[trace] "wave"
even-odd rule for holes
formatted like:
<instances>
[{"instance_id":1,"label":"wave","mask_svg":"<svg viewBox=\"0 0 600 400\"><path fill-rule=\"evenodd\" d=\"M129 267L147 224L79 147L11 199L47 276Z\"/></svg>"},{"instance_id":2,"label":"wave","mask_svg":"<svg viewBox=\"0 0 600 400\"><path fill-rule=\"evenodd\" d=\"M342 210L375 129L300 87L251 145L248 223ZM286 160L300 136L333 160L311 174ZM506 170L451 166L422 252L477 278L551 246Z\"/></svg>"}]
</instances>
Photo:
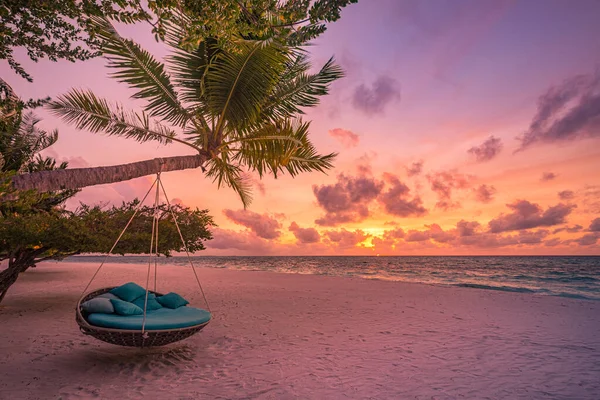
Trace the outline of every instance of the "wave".
<instances>
[{"instance_id":1,"label":"wave","mask_svg":"<svg viewBox=\"0 0 600 400\"><path fill-rule=\"evenodd\" d=\"M457 284L453 284L450 286L456 286L461 287L481 289L494 290L510 292L527 293L536 293L536 291L531 289L519 287L505 286L496 286L480 284L464 283L459 283Z\"/></svg>"}]
</instances>

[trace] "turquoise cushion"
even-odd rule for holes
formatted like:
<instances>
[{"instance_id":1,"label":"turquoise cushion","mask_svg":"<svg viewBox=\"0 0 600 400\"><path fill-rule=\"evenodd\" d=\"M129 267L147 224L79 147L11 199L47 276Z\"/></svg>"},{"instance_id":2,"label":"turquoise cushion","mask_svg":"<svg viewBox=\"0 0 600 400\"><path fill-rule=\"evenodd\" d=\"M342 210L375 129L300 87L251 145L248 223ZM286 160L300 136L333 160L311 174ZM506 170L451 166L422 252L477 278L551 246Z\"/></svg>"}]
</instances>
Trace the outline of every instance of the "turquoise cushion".
<instances>
[{"instance_id":1,"label":"turquoise cushion","mask_svg":"<svg viewBox=\"0 0 600 400\"><path fill-rule=\"evenodd\" d=\"M183 328L202 324L210 321L212 315L208 311L201 309L190 307L182 307L175 309L163 308L156 310L147 312L145 330L163 330ZM94 313L88 315L87 319L90 324L97 326L116 329L129 330L141 330L142 327L143 315L138 315L126 316L115 314L108 314Z\"/></svg>"},{"instance_id":2,"label":"turquoise cushion","mask_svg":"<svg viewBox=\"0 0 600 400\"><path fill-rule=\"evenodd\" d=\"M117 299L109 299L113 306L116 314L126 316L143 314L143 309L132 303Z\"/></svg>"},{"instance_id":3,"label":"turquoise cushion","mask_svg":"<svg viewBox=\"0 0 600 400\"><path fill-rule=\"evenodd\" d=\"M162 308L162 306L156 299L156 295L153 293L148 293L147 311L148 310L156 310ZM146 296L142 295L134 301L133 300L133 304L137 305L139 307L143 310L145 305L145 300Z\"/></svg>"},{"instance_id":4,"label":"turquoise cushion","mask_svg":"<svg viewBox=\"0 0 600 400\"><path fill-rule=\"evenodd\" d=\"M90 313L106 313L111 314L115 312L114 308L110 300L106 298L93 298L81 304L83 311Z\"/></svg>"},{"instance_id":5,"label":"turquoise cushion","mask_svg":"<svg viewBox=\"0 0 600 400\"><path fill-rule=\"evenodd\" d=\"M131 302L143 295L145 295L146 291L144 288L132 282L130 282L113 289L109 292L117 296L124 301Z\"/></svg>"},{"instance_id":6,"label":"turquoise cushion","mask_svg":"<svg viewBox=\"0 0 600 400\"><path fill-rule=\"evenodd\" d=\"M99 298L114 299L119 299L119 297L109 292L96 296L95 298Z\"/></svg>"},{"instance_id":7,"label":"turquoise cushion","mask_svg":"<svg viewBox=\"0 0 600 400\"><path fill-rule=\"evenodd\" d=\"M163 306L168 308L175 309L186 305L190 303L178 294L173 292L171 292L165 295L157 297L157 301Z\"/></svg>"}]
</instances>

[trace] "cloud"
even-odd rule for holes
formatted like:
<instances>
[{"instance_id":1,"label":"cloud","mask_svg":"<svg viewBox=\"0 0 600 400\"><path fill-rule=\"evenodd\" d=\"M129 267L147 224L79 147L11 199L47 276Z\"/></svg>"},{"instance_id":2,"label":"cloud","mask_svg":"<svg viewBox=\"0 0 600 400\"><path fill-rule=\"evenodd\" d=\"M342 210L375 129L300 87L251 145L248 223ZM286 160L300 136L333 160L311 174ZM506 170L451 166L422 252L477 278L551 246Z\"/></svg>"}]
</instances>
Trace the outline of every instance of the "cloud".
<instances>
[{"instance_id":1,"label":"cloud","mask_svg":"<svg viewBox=\"0 0 600 400\"><path fill-rule=\"evenodd\" d=\"M359 176L372 176L372 169L371 162L377 157L377 153L373 152L368 152L356 159L356 165L357 171Z\"/></svg>"},{"instance_id":2,"label":"cloud","mask_svg":"<svg viewBox=\"0 0 600 400\"><path fill-rule=\"evenodd\" d=\"M425 231L410 230L406 235L404 239L407 242L420 242L429 240L430 236L429 237L429 232Z\"/></svg>"},{"instance_id":3,"label":"cloud","mask_svg":"<svg viewBox=\"0 0 600 400\"><path fill-rule=\"evenodd\" d=\"M345 148L350 148L358 146L360 140L358 135L349 130L345 130L340 128L335 128L334 130L329 130L328 134L342 144Z\"/></svg>"},{"instance_id":4,"label":"cloud","mask_svg":"<svg viewBox=\"0 0 600 400\"><path fill-rule=\"evenodd\" d=\"M529 229L544 226L552 226L562 224L566 222L566 218L576 206L574 205L567 205L560 203L556 206L550 207L545 211L538 205L525 200L519 200L506 206L514 212L507 214L502 214L496 218L489 221L488 225L492 233Z\"/></svg>"},{"instance_id":5,"label":"cloud","mask_svg":"<svg viewBox=\"0 0 600 400\"><path fill-rule=\"evenodd\" d=\"M538 99L537 111L527 131L518 137L521 142L520 151L536 143L550 143L560 141L575 140L588 137L600 137L600 68L592 74L575 76L565 80L561 84L552 87Z\"/></svg>"},{"instance_id":6,"label":"cloud","mask_svg":"<svg viewBox=\"0 0 600 400\"><path fill-rule=\"evenodd\" d=\"M477 232L481 226L479 222L475 221L468 221L462 220L457 223L456 228L457 226L457 233L459 237L472 236L476 235L479 232Z\"/></svg>"},{"instance_id":7,"label":"cloud","mask_svg":"<svg viewBox=\"0 0 600 400\"><path fill-rule=\"evenodd\" d=\"M427 226L429 230L428 231L430 238L436 241L441 243L445 243L450 242L455 239L455 234L451 232L447 232L442 229L438 224L433 224Z\"/></svg>"},{"instance_id":8,"label":"cloud","mask_svg":"<svg viewBox=\"0 0 600 400\"><path fill-rule=\"evenodd\" d=\"M362 242L371 236L363 231L359 229L352 232L342 228L341 230L337 231L330 230L325 232L324 234L328 243L337 245L339 247L344 248L353 247Z\"/></svg>"},{"instance_id":9,"label":"cloud","mask_svg":"<svg viewBox=\"0 0 600 400\"><path fill-rule=\"evenodd\" d=\"M561 200L570 200L574 198L575 197L575 193L573 191L569 190L566 190L558 192L558 195Z\"/></svg>"},{"instance_id":10,"label":"cloud","mask_svg":"<svg viewBox=\"0 0 600 400\"><path fill-rule=\"evenodd\" d=\"M213 239L205 243L207 249L229 249L246 250L251 251L257 254L270 253L273 247L271 242L260 238L253 232L249 231L241 232L213 227L211 231L213 235Z\"/></svg>"},{"instance_id":11,"label":"cloud","mask_svg":"<svg viewBox=\"0 0 600 400\"><path fill-rule=\"evenodd\" d=\"M491 136L486 140L481 145L472 147L467 152L474 157L477 162L484 162L489 161L497 156L501 152L503 145L501 139Z\"/></svg>"},{"instance_id":12,"label":"cloud","mask_svg":"<svg viewBox=\"0 0 600 400\"><path fill-rule=\"evenodd\" d=\"M384 179L388 182L390 186L387 191L380 194L378 198L379 203L383 206L386 212L393 215L401 217L420 216L427 214L427 210L423 207L421 198L417 195L411 199L409 197L411 190L394 175L388 173L384 173Z\"/></svg>"},{"instance_id":13,"label":"cloud","mask_svg":"<svg viewBox=\"0 0 600 400\"><path fill-rule=\"evenodd\" d=\"M572 241L572 242L577 243L581 246L588 246L596 244L598 240L599 235L595 233L588 233L581 237Z\"/></svg>"},{"instance_id":14,"label":"cloud","mask_svg":"<svg viewBox=\"0 0 600 400\"><path fill-rule=\"evenodd\" d=\"M471 176L465 175L453 170L451 171L444 171L428 174L426 178L430 181L431 190L437 194L438 200L435 207L447 210L460 207L460 203L452 202L452 193L453 189L465 189L470 187Z\"/></svg>"},{"instance_id":15,"label":"cloud","mask_svg":"<svg viewBox=\"0 0 600 400\"><path fill-rule=\"evenodd\" d=\"M544 243L545 246L550 247L554 247L560 245L562 242L563 241L559 238L555 238L547 240Z\"/></svg>"},{"instance_id":16,"label":"cloud","mask_svg":"<svg viewBox=\"0 0 600 400\"><path fill-rule=\"evenodd\" d=\"M288 229L292 232L299 242L304 244L309 243L316 243L320 241L320 235L318 231L314 228L300 228L296 222L292 222Z\"/></svg>"},{"instance_id":17,"label":"cloud","mask_svg":"<svg viewBox=\"0 0 600 400\"><path fill-rule=\"evenodd\" d=\"M369 216L368 204L372 201L381 193L384 183L373 178L363 176L359 177L350 177L343 174L337 176L338 182L332 185L313 186L313 192L316 196L317 202L326 212L325 216L316 220L315 223L324 226L334 226L341 223L362 221Z\"/></svg>"},{"instance_id":18,"label":"cloud","mask_svg":"<svg viewBox=\"0 0 600 400\"><path fill-rule=\"evenodd\" d=\"M393 78L384 75L380 75L376 80L370 89L364 84L362 84L355 89L352 101L354 107L369 115L382 113L387 105L393 101L398 101L400 98L400 90L397 83Z\"/></svg>"},{"instance_id":19,"label":"cloud","mask_svg":"<svg viewBox=\"0 0 600 400\"><path fill-rule=\"evenodd\" d=\"M410 177L420 175L423 169L424 161L420 160L421 161L413 162L410 167L406 168L407 172L407 175Z\"/></svg>"},{"instance_id":20,"label":"cloud","mask_svg":"<svg viewBox=\"0 0 600 400\"><path fill-rule=\"evenodd\" d=\"M232 221L248 228L258 236L267 239L273 239L277 238L282 234L279 230L281 226L280 222L267 214L260 214L247 210L240 209L236 211L228 209L224 209L223 214Z\"/></svg>"},{"instance_id":21,"label":"cloud","mask_svg":"<svg viewBox=\"0 0 600 400\"><path fill-rule=\"evenodd\" d=\"M564 227L555 229L552 233L555 234L565 231L569 233L573 233L580 232L583 228L584 227L578 224L571 227Z\"/></svg>"},{"instance_id":22,"label":"cloud","mask_svg":"<svg viewBox=\"0 0 600 400\"><path fill-rule=\"evenodd\" d=\"M600 186L596 185L585 185L583 192L583 204L586 208L582 211L596 214L600 214Z\"/></svg>"},{"instance_id":23,"label":"cloud","mask_svg":"<svg viewBox=\"0 0 600 400\"><path fill-rule=\"evenodd\" d=\"M473 189L475 197L476 200L483 203L488 203L492 201L493 200L493 196L497 191L494 186L483 184L478 187L479 188Z\"/></svg>"},{"instance_id":24,"label":"cloud","mask_svg":"<svg viewBox=\"0 0 600 400\"><path fill-rule=\"evenodd\" d=\"M589 227L589 231L596 232L600 232L600 218L595 218L591 223Z\"/></svg>"},{"instance_id":25,"label":"cloud","mask_svg":"<svg viewBox=\"0 0 600 400\"><path fill-rule=\"evenodd\" d=\"M543 182L545 182L550 181L556 179L558 175L552 172L545 172L541 175L543 176L539 179Z\"/></svg>"}]
</instances>

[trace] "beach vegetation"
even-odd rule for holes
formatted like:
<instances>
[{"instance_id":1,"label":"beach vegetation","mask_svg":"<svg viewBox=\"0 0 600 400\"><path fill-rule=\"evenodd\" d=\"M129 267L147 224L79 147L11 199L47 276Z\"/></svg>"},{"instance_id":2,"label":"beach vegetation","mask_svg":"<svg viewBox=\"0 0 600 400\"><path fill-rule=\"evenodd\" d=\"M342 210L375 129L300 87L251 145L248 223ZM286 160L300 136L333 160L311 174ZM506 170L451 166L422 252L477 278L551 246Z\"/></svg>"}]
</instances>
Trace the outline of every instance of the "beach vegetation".
<instances>
[{"instance_id":1,"label":"beach vegetation","mask_svg":"<svg viewBox=\"0 0 600 400\"><path fill-rule=\"evenodd\" d=\"M56 142L58 135L57 131L47 132L37 127L39 121L31 109L37 102L23 102L15 95L7 84L0 80L1 93L0 102L0 261L0 302L21 274L41 261L54 260L81 253L106 253L140 204L137 199L116 206L89 206L82 204L73 211L66 210L64 203L79 191L68 189L41 193L34 190L18 191L11 187L11 178L24 173L65 169L68 163L58 163L52 157L43 157L39 153ZM191 209L181 205L172 205L172 210L182 232L187 250L192 252L205 249L203 242L212 238L209 228L214 224L207 210ZM140 206L137 215L113 251L116 254L148 254L155 211L154 207ZM169 209L163 204L156 211L159 229L161 233L158 253L167 256L176 251L183 251L184 247Z\"/></svg>"}]
</instances>

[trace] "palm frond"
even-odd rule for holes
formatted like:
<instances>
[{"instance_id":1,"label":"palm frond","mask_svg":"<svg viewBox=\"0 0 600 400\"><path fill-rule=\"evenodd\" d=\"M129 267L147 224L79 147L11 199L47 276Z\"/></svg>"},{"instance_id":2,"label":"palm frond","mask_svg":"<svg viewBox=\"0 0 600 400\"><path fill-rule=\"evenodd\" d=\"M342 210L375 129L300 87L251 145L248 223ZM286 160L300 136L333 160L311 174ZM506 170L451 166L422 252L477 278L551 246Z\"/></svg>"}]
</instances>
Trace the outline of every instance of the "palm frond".
<instances>
[{"instance_id":1,"label":"palm frond","mask_svg":"<svg viewBox=\"0 0 600 400\"><path fill-rule=\"evenodd\" d=\"M310 65L304 55L299 55L292 64L290 64L264 106L263 111L266 116L274 120L291 117L297 114L303 114L302 107L311 107L316 106L319 102L319 97L328 94L330 84L334 81L343 77L343 72L341 68L335 64L333 58L329 59L317 74L310 74L306 73Z\"/></svg>"},{"instance_id":2,"label":"palm frond","mask_svg":"<svg viewBox=\"0 0 600 400\"><path fill-rule=\"evenodd\" d=\"M308 172L315 171L324 172L333 166L332 162L337 154L319 155L308 137L309 124L301 121L288 119L279 126L271 124L267 124L257 129L255 133L235 141L235 147L228 150L234 153L233 160L246 167L251 171L256 171L260 177L267 173L272 173L276 179L278 174L288 172L291 176L295 176L302 172Z\"/></svg>"},{"instance_id":3,"label":"palm frond","mask_svg":"<svg viewBox=\"0 0 600 400\"><path fill-rule=\"evenodd\" d=\"M278 44L246 41L235 45L240 51L219 53L211 63L206 76L206 87L207 105L212 116L218 117L215 131L219 135L226 125L233 129L237 129L254 123L260 114L261 107L265 100L276 84L285 66L286 56L285 52Z\"/></svg>"},{"instance_id":4,"label":"palm frond","mask_svg":"<svg viewBox=\"0 0 600 400\"><path fill-rule=\"evenodd\" d=\"M177 141L175 131L151 120L145 112L140 114L125 110L118 104L111 104L104 99L98 98L90 91L83 91L75 89L49 103L48 107L52 113L60 117L66 122L74 125L79 129L86 129L94 133L102 132L107 134L132 138L140 142L154 140L166 145L173 141Z\"/></svg>"},{"instance_id":5,"label":"palm frond","mask_svg":"<svg viewBox=\"0 0 600 400\"><path fill-rule=\"evenodd\" d=\"M217 182L218 187L227 186L232 188L239 196L245 209L252 203L252 197L251 193L252 189L252 185L247 176L240 167L232 163L227 152L222 152L219 156L212 159L207 162L207 176L213 178L213 182Z\"/></svg>"},{"instance_id":6,"label":"palm frond","mask_svg":"<svg viewBox=\"0 0 600 400\"><path fill-rule=\"evenodd\" d=\"M100 17L92 17L92 23L97 35L102 41L101 49L108 62L108 67L116 70L111 75L120 81L126 83L131 87L139 90L131 97L148 100L145 110L152 116L157 116L177 125L183 125L189 117L188 113L182 106L166 72L163 64L159 62L147 51L131 40L121 37L109 21Z\"/></svg>"}]
</instances>

